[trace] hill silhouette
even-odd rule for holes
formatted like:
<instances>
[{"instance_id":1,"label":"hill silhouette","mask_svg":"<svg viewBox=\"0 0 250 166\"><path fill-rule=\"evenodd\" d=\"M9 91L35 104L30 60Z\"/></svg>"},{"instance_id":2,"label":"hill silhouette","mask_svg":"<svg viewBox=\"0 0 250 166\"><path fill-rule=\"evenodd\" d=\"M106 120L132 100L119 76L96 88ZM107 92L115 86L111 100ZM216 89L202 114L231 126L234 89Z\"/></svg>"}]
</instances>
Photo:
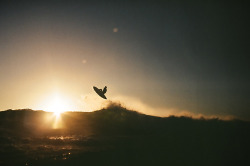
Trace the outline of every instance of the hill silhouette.
<instances>
[{"instance_id":1,"label":"hill silhouette","mask_svg":"<svg viewBox=\"0 0 250 166\"><path fill-rule=\"evenodd\" d=\"M41 111L35 111L27 109L23 110L9 110L0 112L0 165L193 165L250 165L249 152L250 145L249 140L250 123L238 120L225 121L217 119L193 119L189 117L175 117L173 116L164 118L151 116L134 111L128 110L117 104L112 104L104 109L93 112L67 112L61 115L62 128L54 128L52 127L56 117L52 113Z\"/></svg>"}]
</instances>

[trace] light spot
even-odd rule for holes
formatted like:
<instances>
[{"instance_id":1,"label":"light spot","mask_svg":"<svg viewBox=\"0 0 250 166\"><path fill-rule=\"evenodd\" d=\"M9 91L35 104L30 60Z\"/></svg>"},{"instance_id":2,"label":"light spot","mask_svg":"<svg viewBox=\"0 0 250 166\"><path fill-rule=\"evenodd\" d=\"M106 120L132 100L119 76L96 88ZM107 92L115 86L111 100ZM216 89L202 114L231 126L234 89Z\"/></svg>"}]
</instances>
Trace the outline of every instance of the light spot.
<instances>
[{"instance_id":1,"label":"light spot","mask_svg":"<svg viewBox=\"0 0 250 166\"><path fill-rule=\"evenodd\" d=\"M114 28L113 29L114 34L115 33L118 32L118 28L116 27Z\"/></svg>"},{"instance_id":2,"label":"light spot","mask_svg":"<svg viewBox=\"0 0 250 166\"><path fill-rule=\"evenodd\" d=\"M81 63L86 64L87 62L87 60L85 59L81 61L83 62Z\"/></svg>"}]
</instances>

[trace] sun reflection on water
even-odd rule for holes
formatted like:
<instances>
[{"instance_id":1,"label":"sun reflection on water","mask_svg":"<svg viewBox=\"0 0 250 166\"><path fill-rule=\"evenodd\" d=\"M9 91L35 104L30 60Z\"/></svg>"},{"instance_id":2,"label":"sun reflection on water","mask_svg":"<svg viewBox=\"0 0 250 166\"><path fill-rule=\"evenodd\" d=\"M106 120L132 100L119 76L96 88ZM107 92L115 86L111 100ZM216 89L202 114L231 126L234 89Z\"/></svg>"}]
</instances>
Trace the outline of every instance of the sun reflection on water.
<instances>
[{"instance_id":1,"label":"sun reflection on water","mask_svg":"<svg viewBox=\"0 0 250 166\"><path fill-rule=\"evenodd\" d=\"M49 128L54 129L58 129L63 128L63 120L61 114L64 114L62 113L54 113L56 112L48 114L45 116L45 122L48 126Z\"/></svg>"}]
</instances>

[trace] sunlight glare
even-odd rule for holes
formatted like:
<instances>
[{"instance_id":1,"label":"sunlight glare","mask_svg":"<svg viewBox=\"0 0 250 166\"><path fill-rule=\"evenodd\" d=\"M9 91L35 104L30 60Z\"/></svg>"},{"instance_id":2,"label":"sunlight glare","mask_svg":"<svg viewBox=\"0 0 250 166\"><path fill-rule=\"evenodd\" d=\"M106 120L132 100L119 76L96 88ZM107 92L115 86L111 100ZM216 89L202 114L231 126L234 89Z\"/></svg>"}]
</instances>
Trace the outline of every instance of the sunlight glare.
<instances>
[{"instance_id":1,"label":"sunlight glare","mask_svg":"<svg viewBox=\"0 0 250 166\"><path fill-rule=\"evenodd\" d=\"M64 95L58 94L54 94L50 96L43 102L42 108L43 110L49 112L53 112L56 117L60 117L61 113L68 111L73 111L73 107L70 104L70 100L63 96Z\"/></svg>"},{"instance_id":2,"label":"sunlight glare","mask_svg":"<svg viewBox=\"0 0 250 166\"><path fill-rule=\"evenodd\" d=\"M62 113L68 111L73 111L73 106L71 100L68 98L67 98L61 94L57 93L55 93L47 97L46 98L41 104L39 108L45 110L43 111L51 112L54 114L50 117L48 117L48 121L53 121L52 128L55 129L62 128L63 126L63 124L61 116Z\"/></svg>"}]
</instances>

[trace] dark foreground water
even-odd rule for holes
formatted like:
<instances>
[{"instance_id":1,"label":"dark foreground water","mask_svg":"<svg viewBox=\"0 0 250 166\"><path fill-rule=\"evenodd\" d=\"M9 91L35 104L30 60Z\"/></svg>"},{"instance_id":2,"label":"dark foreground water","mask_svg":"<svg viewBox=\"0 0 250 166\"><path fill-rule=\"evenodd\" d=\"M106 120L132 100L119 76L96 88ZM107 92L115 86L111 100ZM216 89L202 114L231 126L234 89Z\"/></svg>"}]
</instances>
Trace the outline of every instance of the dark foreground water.
<instances>
[{"instance_id":1,"label":"dark foreground water","mask_svg":"<svg viewBox=\"0 0 250 166\"><path fill-rule=\"evenodd\" d=\"M0 166L6 166L13 165L17 166L26 165L56 166L69 165L101 165L114 166L120 165L124 166L153 165L188 165L192 166L199 165L209 166L213 165L250 165L250 138L249 134L250 130L250 126L248 122L236 121L222 121L217 119L209 120L202 119L198 120L184 117L179 118L175 117L163 118L153 117L141 114L118 107L111 108L91 113L70 113L62 115L62 128L53 129L54 119L47 121L45 120L52 115L50 113L27 110L11 111L0 112Z\"/></svg>"},{"instance_id":2,"label":"dark foreground water","mask_svg":"<svg viewBox=\"0 0 250 166\"><path fill-rule=\"evenodd\" d=\"M99 155L104 154L107 152L111 152L114 148L114 144L119 138L117 140L113 140L109 138L104 138L91 136L71 135L62 135L60 136L31 137L0 137L0 144L1 147L0 152L0 165L59 165L64 164L72 165L92 164L99 163Z\"/></svg>"}]
</instances>

